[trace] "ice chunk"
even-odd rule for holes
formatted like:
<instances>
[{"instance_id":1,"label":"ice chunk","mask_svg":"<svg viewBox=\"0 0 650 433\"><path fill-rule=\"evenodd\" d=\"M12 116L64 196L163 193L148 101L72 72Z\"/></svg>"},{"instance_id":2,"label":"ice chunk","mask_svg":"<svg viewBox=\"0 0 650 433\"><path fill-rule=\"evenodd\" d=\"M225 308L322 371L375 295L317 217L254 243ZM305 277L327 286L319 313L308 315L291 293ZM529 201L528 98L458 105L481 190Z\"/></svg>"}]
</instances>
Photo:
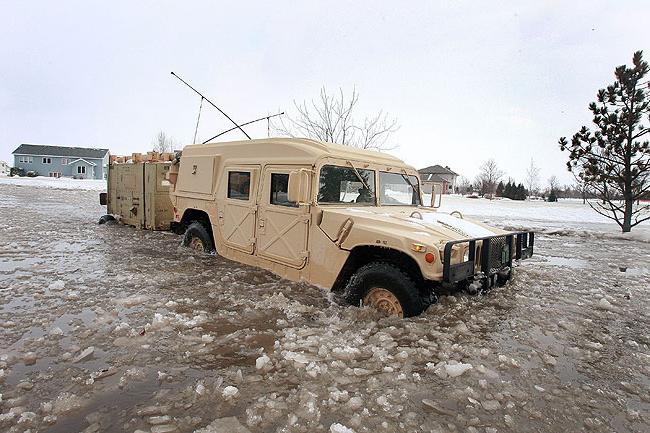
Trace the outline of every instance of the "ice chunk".
<instances>
[{"instance_id":1,"label":"ice chunk","mask_svg":"<svg viewBox=\"0 0 650 433\"><path fill-rule=\"evenodd\" d=\"M147 420L147 422L151 425L156 425L167 424L171 421L171 417L168 415L164 415L160 416L150 416Z\"/></svg>"},{"instance_id":2,"label":"ice chunk","mask_svg":"<svg viewBox=\"0 0 650 433\"><path fill-rule=\"evenodd\" d=\"M611 303L605 298L601 298L597 305L598 308L601 309L610 311L614 311L615 309Z\"/></svg>"},{"instance_id":3,"label":"ice chunk","mask_svg":"<svg viewBox=\"0 0 650 433\"><path fill-rule=\"evenodd\" d=\"M499 409L500 409L501 405L500 404L497 400L487 400L480 403L485 410L490 411L495 411Z\"/></svg>"},{"instance_id":4,"label":"ice chunk","mask_svg":"<svg viewBox=\"0 0 650 433\"><path fill-rule=\"evenodd\" d=\"M332 353L336 359L343 360L352 360L360 356L361 353L360 350L354 347L347 346L341 348L337 347L332 350Z\"/></svg>"},{"instance_id":5,"label":"ice chunk","mask_svg":"<svg viewBox=\"0 0 650 433\"><path fill-rule=\"evenodd\" d=\"M56 326L50 330L50 334L56 336L60 336L64 334L63 330L60 327Z\"/></svg>"},{"instance_id":6,"label":"ice chunk","mask_svg":"<svg viewBox=\"0 0 650 433\"><path fill-rule=\"evenodd\" d=\"M239 392L238 388L233 386L226 386L222 392L222 396L227 399L231 399L237 396Z\"/></svg>"},{"instance_id":7,"label":"ice chunk","mask_svg":"<svg viewBox=\"0 0 650 433\"><path fill-rule=\"evenodd\" d=\"M197 394L202 395L205 393L205 387L202 383L198 383L196 386L195 391Z\"/></svg>"},{"instance_id":8,"label":"ice chunk","mask_svg":"<svg viewBox=\"0 0 650 433\"><path fill-rule=\"evenodd\" d=\"M214 337L210 335L206 334L203 334L201 338L201 341L204 343L211 343L214 341Z\"/></svg>"},{"instance_id":9,"label":"ice chunk","mask_svg":"<svg viewBox=\"0 0 650 433\"><path fill-rule=\"evenodd\" d=\"M213 422L208 425L204 427L194 431L194 433L251 433L248 429L240 423L236 417L227 417L214 420Z\"/></svg>"},{"instance_id":10,"label":"ice chunk","mask_svg":"<svg viewBox=\"0 0 650 433\"><path fill-rule=\"evenodd\" d=\"M90 346L82 351L73 361L73 363L76 363L81 361L84 360L92 355L94 351L94 347Z\"/></svg>"},{"instance_id":11,"label":"ice chunk","mask_svg":"<svg viewBox=\"0 0 650 433\"><path fill-rule=\"evenodd\" d=\"M172 424L163 424L161 425L156 425L151 428L151 433L169 433L176 432L178 429L176 425Z\"/></svg>"},{"instance_id":12,"label":"ice chunk","mask_svg":"<svg viewBox=\"0 0 650 433\"><path fill-rule=\"evenodd\" d=\"M332 423L330 427L330 433L357 433L352 429L347 427L339 423Z\"/></svg>"},{"instance_id":13,"label":"ice chunk","mask_svg":"<svg viewBox=\"0 0 650 433\"><path fill-rule=\"evenodd\" d=\"M445 364L445 371L449 377L457 377L461 375L474 367L468 363L458 363L456 364Z\"/></svg>"},{"instance_id":14,"label":"ice chunk","mask_svg":"<svg viewBox=\"0 0 650 433\"><path fill-rule=\"evenodd\" d=\"M64 288L65 284L65 282L61 280L58 280L53 282L47 287L51 290L60 290Z\"/></svg>"},{"instance_id":15,"label":"ice chunk","mask_svg":"<svg viewBox=\"0 0 650 433\"><path fill-rule=\"evenodd\" d=\"M265 368L270 362L271 361L269 357L265 354L263 354L263 355L257 358L256 361L256 368L257 370L261 370Z\"/></svg>"},{"instance_id":16,"label":"ice chunk","mask_svg":"<svg viewBox=\"0 0 650 433\"><path fill-rule=\"evenodd\" d=\"M350 398L347 404L348 408L354 411L362 407L364 403L362 398L356 396L351 398Z\"/></svg>"},{"instance_id":17,"label":"ice chunk","mask_svg":"<svg viewBox=\"0 0 650 433\"><path fill-rule=\"evenodd\" d=\"M59 394L53 403L52 412L55 414L61 414L77 408L81 406L81 399L74 394L64 392Z\"/></svg>"}]
</instances>

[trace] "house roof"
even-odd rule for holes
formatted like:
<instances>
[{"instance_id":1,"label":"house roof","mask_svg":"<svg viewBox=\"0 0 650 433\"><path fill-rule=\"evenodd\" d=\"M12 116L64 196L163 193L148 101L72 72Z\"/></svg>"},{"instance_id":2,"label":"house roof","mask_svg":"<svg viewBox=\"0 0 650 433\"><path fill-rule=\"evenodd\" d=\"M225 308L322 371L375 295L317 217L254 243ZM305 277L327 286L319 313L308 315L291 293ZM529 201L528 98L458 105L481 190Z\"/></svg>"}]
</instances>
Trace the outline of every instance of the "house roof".
<instances>
[{"instance_id":1,"label":"house roof","mask_svg":"<svg viewBox=\"0 0 650 433\"><path fill-rule=\"evenodd\" d=\"M43 155L52 156L73 157L80 158L103 158L108 153L108 149L74 147L47 145L26 144L22 144L11 153L18 155L34 155L39 156Z\"/></svg>"},{"instance_id":2,"label":"house roof","mask_svg":"<svg viewBox=\"0 0 650 433\"><path fill-rule=\"evenodd\" d=\"M430 166L419 170L417 171L421 174L447 174L458 175L458 174L451 170L448 166L446 167L437 164L432 166Z\"/></svg>"},{"instance_id":3,"label":"house roof","mask_svg":"<svg viewBox=\"0 0 650 433\"><path fill-rule=\"evenodd\" d=\"M74 164L80 161L82 161L87 164L94 166L96 166L96 164L92 162L86 160L82 158L79 158L71 162L69 162L69 166L70 165Z\"/></svg>"},{"instance_id":4,"label":"house roof","mask_svg":"<svg viewBox=\"0 0 650 433\"><path fill-rule=\"evenodd\" d=\"M438 175L431 173L420 173L421 181L426 182L442 183L446 183L449 182Z\"/></svg>"}]
</instances>

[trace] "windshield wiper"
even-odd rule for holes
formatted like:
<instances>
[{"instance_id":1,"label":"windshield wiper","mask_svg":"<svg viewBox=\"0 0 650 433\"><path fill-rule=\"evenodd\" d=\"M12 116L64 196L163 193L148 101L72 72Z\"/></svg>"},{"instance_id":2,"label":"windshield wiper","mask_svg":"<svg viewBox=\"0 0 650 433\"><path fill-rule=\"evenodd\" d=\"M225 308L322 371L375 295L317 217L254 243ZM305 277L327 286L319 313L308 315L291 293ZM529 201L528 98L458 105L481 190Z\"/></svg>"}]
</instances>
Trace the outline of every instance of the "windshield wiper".
<instances>
[{"instance_id":1,"label":"windshield wiper","mask_svg":"<svg viewBox=\"0 0 650 433\"><path fill-rule=\"evenodd\" d=\"M374 191L372 191L366 182L362 177L356 168L351 161L347 160L346 162L353 168L355 174L364 187L373 197L374 198L375 196Z\"/></svg>"}]
</instances>

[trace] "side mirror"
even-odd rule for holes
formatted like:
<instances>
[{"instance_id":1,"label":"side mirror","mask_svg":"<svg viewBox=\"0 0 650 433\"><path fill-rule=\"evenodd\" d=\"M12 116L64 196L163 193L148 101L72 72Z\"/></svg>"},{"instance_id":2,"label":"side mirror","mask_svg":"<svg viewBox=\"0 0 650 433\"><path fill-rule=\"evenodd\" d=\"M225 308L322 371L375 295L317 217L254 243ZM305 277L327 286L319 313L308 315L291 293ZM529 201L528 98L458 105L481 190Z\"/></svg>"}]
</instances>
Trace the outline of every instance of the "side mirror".
<instances>
[{"instance_id":1,"label":"side mirror","mask_svg":"<svg viewBox=\"0 0 650 433\"><path fill-rule=\"evenodd\" d=\"M432 187L431 201L430 206L434 208L439 208L441 204L442 196L442 186L443 185L434 183Z\"/></svg>"},{"instance_id":2,"label":"side mirror","mask_svg":"<svg viewBox=\"0 0 650 433\"><path fill-rule=\"evenodd\" d=\"M309 193L310 187L310 170L301 169L289 173L288 189L287 194L287 198L289 202L294 202L300 204L309 203L310 199Z\"/></svg>"}]
</instances>

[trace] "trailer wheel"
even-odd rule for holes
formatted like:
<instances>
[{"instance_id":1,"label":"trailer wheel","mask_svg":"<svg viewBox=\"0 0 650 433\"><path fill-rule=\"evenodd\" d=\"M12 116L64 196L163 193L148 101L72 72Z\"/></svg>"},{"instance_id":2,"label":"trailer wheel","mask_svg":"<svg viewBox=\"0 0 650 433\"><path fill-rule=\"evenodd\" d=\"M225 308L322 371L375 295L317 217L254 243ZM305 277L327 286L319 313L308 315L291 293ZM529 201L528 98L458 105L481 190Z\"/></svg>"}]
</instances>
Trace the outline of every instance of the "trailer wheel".
<instances>
[{"instance_id":1,"label":"trailer wheel","mask_svg":"<svg viewBox=\"0 0 650 433\"><path fill-rule=\"evenodd\" d=\"M112 221L115 221L115 218L111 215L107 214L102 216L101 216L98 222L99 225L105 224Z\"/></svg>"},{"instance_id":2,"label":"trailer wheel","mask_svg":"<svg viewBox=\"0 0 650 433\"><path fill-rule=\"evenodd\" d=\"M185 232L182 244L183 246L188 247L196 251L200 251L211 254L215 252L214 245L210 234L203 223L196 221L190 223Z\"/></svg>"},{"instance_id":3,"label":"trailer wheel","mask_svg":"<svg viewBox=\"0 0 650 433\"><path fill-rule=\"evenodd\" d=\"M353 305L363 304L375 308L388 314L403 317L409 317L418 315L425 309L415 283L405 272L393 264L382 262L372 262L361 267L352 275L345 289L346 300Z\"/></svg>"}]
</instances>

